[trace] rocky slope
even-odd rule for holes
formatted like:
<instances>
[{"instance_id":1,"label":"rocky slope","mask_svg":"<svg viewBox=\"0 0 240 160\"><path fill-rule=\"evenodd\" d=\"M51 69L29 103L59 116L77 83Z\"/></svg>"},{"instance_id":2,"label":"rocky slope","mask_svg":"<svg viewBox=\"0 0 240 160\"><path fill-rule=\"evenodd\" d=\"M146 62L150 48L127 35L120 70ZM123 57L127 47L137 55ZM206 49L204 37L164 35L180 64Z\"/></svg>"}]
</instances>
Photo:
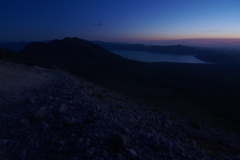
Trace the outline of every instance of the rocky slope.
<instances>
[{"instance_id":1,"label":"rocky slope","mask_svg":"<svg viewBox=\"0 0 240 160\"><path fill-rule=\"evenodd\" d=\"M121 95L86 81L82 79L76 78L66 73L56 70L5 62L4 65L1 61L0 78L1 85L0 90L1 97L0 110L0 159L10 159L43 160L48 159L81 160L89 159L98 160L112 160L116 159L121 160L129 159L150 160L208 160L210 159L235 160L240 160L240 140L239 136L177 115L161 109L144 102Z\"/></svg>"}]
</instances>

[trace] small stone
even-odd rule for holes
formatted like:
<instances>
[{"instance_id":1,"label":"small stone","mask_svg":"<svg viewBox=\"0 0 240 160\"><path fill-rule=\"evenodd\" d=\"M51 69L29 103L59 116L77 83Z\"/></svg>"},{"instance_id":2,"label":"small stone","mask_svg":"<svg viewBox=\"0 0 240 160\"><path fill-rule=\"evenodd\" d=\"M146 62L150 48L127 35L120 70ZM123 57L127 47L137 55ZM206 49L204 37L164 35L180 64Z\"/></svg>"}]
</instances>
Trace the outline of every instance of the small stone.
<instances>
[{"instance_id":1,"label":"small stone","mask_svg":"<svg viewBox=\"0 0 240 160\"><path fill-rule=\"evenodd\" d=\"M130 129L123 127L122 126L122 131L126 134L130 134L131 133Z\"/></svg>"},{"instance_id":2,"label":"small stone","mask_svg":"<svg viewBox=\"0 0 240 160\"><path fill-rule=\"evenodd\" d=\"M92 156L94 153L96 149L94 148L90 148L86 150L85 156L88 158L92 157Z\"/></svg>"},{"instance_id":3,"label":"small stone","mask_svg":"<svg viewBox=\"0 0 240 160\"><path fill-rule=\"evenodd\" d=\"M149 146L153 148L157 148L159 146L159 142L157 138L158 137L152 137L148 144L149 144Z\"/></svg>"},{"instance_id":4,"label":"small stone","mask_svg":"<svg viewBox=\"0 0 240 160\"><path fill-rule=\"evenodd\" d=\"M149 134L143 134L143 138L147 140L149 140L151 137L151 135Z\"/></svg>"},{"instance_id":5,"label":"small stone","mask_svg":"<svg viewBox=\"0 0 240 160\"><path fill-rule=\"evenodd\" d=\"M47 123L43 123L43 129L46 130L50 127L49 126Z\"/></svg>"},{"instance_id":6,"label":"small stone","mask_svg":"<svg viewBox=\"0 0 240 160\"><path fill-rule=\"evenodd\" d=\"M41 107L36 113L35 111L35 119L38 120L42 119L45 115L46 113L46 108L45 107Z\"/></svg>"},{"instance_id":7,"label":"small stone","mask_svg":"<svg viewBox=\"0 0 240 160\"><path fill-rule=\"evenodd\" d=\"M25 119L21 119L20 122L22 125L28 125L30 123L28 119L24 118Z\"/></svg>"},{"instance_id":8,"label":"small stone","mask_svg":"<svg viewBox=\"0 0 240 160\"><path fill-rule=\"evenodd\" d=\"M90 138L86 138L86 143L90 143Z\"/></svg>"},{"instance_id":9,"label":"small stone","mask_svg":"<svg viewBox=\"0 0 240 160\"><path fill-rule=\"evenodd\" d=\"M122 149L126 146L127 142L127 137L123 135L119 134L113 134L110 141L111 145L111 148L116 151L118 151Z\"/></svg>"},{"instance_id":10,"label":"small stone","mask_svg":"<svg viewBox=\"0 0 240 160\"><path fill-rule=\"evenodd\" d=\"M131 149L127 149L127 157L130 159L135 159L139 156L138 155L135 150Z\"/></svg>"},{"instance_id":11,"label":"small stone","mask_svg":"<svg viewBox=\"0 0 240 160\"><path fill-rule=\"evenodd\" d=\"M101 155L106 158L108 157L108 152L104 150L105 151L102 151Z\"/></svg>"},{"instance_id":12,"label":"small stone","mask_svg":"<svg viewBox=\"0 0 240 160\"><path fill-rule=\"evenodd\" d=\"M192 141L192 145L195 149L197 147L197 143L194 141Z\"/></svg>"},{"instance_id":13,"label":"small stone","mask_svg":"<svg viewBox=\"0 0 240 160\"><path fill-rule=\"evenodd\" d=\"M113 156L114 158L120 160L124 159L124 156L122 154L118 153L114 153Z\"/></svg>"},{"instance_id":14,"label":"small stone","mask_svg":"<svg viewBox=\"0 0 240 160\"><path fill-rule=\"evenodd\" d=\"M96 132L95 137L98 138L99 136L98 132L97 134Z\"/></svg>"},{"instance_id":15,"label":"small stone","mask_svg":"<svg viewBox=\"0 0 240 160\"><path fill-rule=\"evenodd\" d=\"M84 123L86 124L90 124L94 122L95 120L93 117L89 116L85 119Z\"/></svg>"},{"instance_id":16,"label":"small stone","mask_svg":"<svg viewBox=\"0 0 240 160\"><path fill-rule=\"evenodd\" d=\"M67 117L63 117L62 122L66 125L74 124L76 120L74 117L69 117L65 116Z\"/></svg>"},{"instance_id":17,"label":"small stone","mask_svg":"<svg viewBox=\"0 0 240 160\"><path fill-rule=\"evenodd\" d=\"M55 152L61 152L63 149L61 146L56 144L57 145L54 145L52 146L52 150Z\"/></svg>"},{"instance_id":18,"label":"small stone","mask_svg":"<svg viewBox=\"0 0 240 160\"><path fill-rule=\"evenodd\" d=\"M236 160L240 160L240 155L236 155L235 158Z\"/></svg>"},{"instance_id":19,"label":"small stone","mask_svg":"<svg viewBox=\"0 0 240 160\"><path fill-rule=\"evenodd\" d=\"M7 139L0 139L0 146L4 146L7 145L8 141Z\"/></svg>"},{"instance_id":20,"label":"small stone","mask_svg":"<svg viewBox=\"0 0 240 160\"><path fill-rule=\"evenodd\" d=\"M27 152L25 150L22 152L22 156L25 156Z\"/></svg>"},{"instance_id":21,"label":"small stone","mask_svg":"<svg viewBox=\"0 0 240 160\"><path fill-rule=\"evenodd\" d=\"M176 141L173 145L174 147L173 148L176 152L181 153L185 152L184 151L183 147L181 147L183 146L178 143Z\"/></svg>"},{"instance_id":22,"label":"small stone","mask_svg":"<svg viewBox=\"0 0 240 160\"><path fill-rule=\"evenodd\" d=\"M97 157L93 160L105 160L103 158Z\"/></svg>"},{"instance_id":23,"label":"small stone","mask_svg":"<svg viewBox=\"0 0 240 160\"><path fill-rule=\"evenodd\" d=\"M53 106L49 106L48 109L52 110L54 107Z\"/></svg>"},{"instance_id":24,"label":"small stone","mask_svg":"<svg viewBox=\"0 0 240 160\"><path fill-rule=\"evenodd\" d=\"M82 143L83 142L83 138L79 138L79 143Z\"/></svg>"},{"instance_id":25,"label":"small stone","mask_svg":"<svg viewBox=\"0 0 240 160\"><path fill-rule=\"evenodd\" d=\"M163 145L166 149L171 151L172 149L172 143L170 141L167 141L163 142Z\"/></svg>"},{"instance_id":26,"label":"small stone","mask_svg":"<svg viewBox=\"0 0 240 160\"><path fill-rule=\"evenodd\" d=\"M70 105L74 104L74 101L70 101L68 102Z\"/></svg>"},{"instance_id":27,"label":"small stone","mask_svg":"<svg viewBox=\"0 0 240 160\"><path fill-rule=\"evenodd\" d=\"M57 110L61 113L64 112L67 108L68 107L64 104L61 104L60 108Z\"/></svg>"},{"instance_id":28,"label":"small stone","mask_svg":"<svg viewBox=\"0 0 240 160\"><path fill-rule=\"evenodd\" d=\"M29 99L29 103L34 104L35 103L35 99L34 98L30 98L32 99Z\"/></svg>"}]
</instances>

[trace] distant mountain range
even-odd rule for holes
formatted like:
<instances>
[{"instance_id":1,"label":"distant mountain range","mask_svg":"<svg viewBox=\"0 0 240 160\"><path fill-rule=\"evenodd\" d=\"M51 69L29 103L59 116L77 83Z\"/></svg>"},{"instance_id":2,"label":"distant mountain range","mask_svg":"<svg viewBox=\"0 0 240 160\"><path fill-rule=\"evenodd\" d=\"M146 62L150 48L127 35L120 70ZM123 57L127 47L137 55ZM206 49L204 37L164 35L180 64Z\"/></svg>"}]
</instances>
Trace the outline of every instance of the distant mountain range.
<instances>
[{"instance_id":1,"label":"distant mountain range","mask_svg":"<svg viewBox=\"0 0 240 160\"><path fill-rule=\"evenodd\" d=\"M31 43L33 42L3 42L1 43L0 44L0 48L4 48L9 49L13 51L18 52L26 46L30 44Z\"/></svg>"},{"instance_id":2,"label":"distant mountain range","mask_svg":"<svg viewBox=\"0 0 240 160\"><path fill-rule=\"evenodd\" d=\"M22 41L20 42L4 42L0 43L0 48L5 48L11 50L15 52L19 52L21 50L26 46L34 42L26 42ZM44 42L51 42L49 41L41 41Z\"/></svg>"},{"instance_id":3,"label":"distant mountain range","mask_svg":"<svg viewBox=\"0 0 240 160\"><path fill-rule=\"evenodd\" d=\"M184 46L179 44L179 45L166 46L152 45L149 46L141 44L136 44L118 43L104 42L98 41L94 41L92 42L98 44L101 46L109 50L124 50L141 51L153 52L162 53L176 54L183 55L195 55L199 53L199 50L195 49L192 47Z\"/></svg>"},{"instance_id":4,"label":"distant mountain range","mask_svg":"<svg viewBox=\"0 0 240 160\"><path fill-rule=\"evenodd\" d=\"M200 48L192 47L181 45L162 46L158 45L148 45L138 44L118 43L106 42L98 41L94 41L92 42L98 44L101 46L109 50L119 50L138 51L142 51L160 53L164 53L182 55L192 55L196 57L198 59L208 62L218 63L225 64L230 64L234 63L235 65L240 62L240 59L236 59L236 57L234 57L225 52L221 52L218 50L209 49L204 49L204 50Z\"/></svg>"},{"instance_id":5,"label":"distant mountain range","mask_svg":"<svg viewBox=\"0 0 240 160\"><path fill-rule=\"evenodd\" d=\"M7 54L5 58L9 60L17 60L29 65L37 65L45 67L57 67L63 70L91 81L98 84L125 94L142 99L155 104L175 111L182 114L203 120L207 120L222 125L226 123L225 127L240 131L239 125L240 121L240 110L239 106L240 88L240 68L235 65L201 64L161 63L162 62L151 63L139 62L126 59L114 54L97 44L77 38L66 38L62 40L54 40L48 43L40 42L35 42L30 44L25 47L18 53L4 49ZM167 47L170 51L173 48L181 48L182 50L199 50L194 48L177 45L179 46ZM203 51L197 55L203 56L209 52ZM144 48L151 47L147 46L138 45ZM209 58L208 54L205 58Z\"/></svg>"},{"instance_id":6,"label":"distant mountain range","mask_svg":"<svg viewBox=\"0 0 240 160\"><path fill-rule=\"evenodd\" d=\"M224 50L224 51L203 48L186 46L182 45L173 45L169 46L151 45L135 44L125 43L117 43L109 42L95 41L91 41L92 43L97 44L110 51L113 50L119 50L138 51L142 51L160 53L164 53L182 55L190 55L194 56L198 59L208 62L218 63L223 64L232 64L237 65L240 61L239 57L234 56L228 53L229 51ZM24 47L32 43L41 43L39 42L8 42L6 43L0 43L0 48L6 48L11 50L17 52L21 51ZM43 43L52 42L50 41L44 41Z\"/></svg>"}]
</instances>

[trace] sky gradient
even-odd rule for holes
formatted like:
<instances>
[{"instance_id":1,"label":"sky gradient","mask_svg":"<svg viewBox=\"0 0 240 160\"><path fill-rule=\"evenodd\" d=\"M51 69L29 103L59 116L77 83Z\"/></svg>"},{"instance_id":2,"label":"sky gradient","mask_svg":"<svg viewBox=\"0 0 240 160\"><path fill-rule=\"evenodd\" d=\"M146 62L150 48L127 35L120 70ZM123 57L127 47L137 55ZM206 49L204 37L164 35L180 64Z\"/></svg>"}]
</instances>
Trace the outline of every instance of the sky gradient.
<instances>
[{"instance_id":1,"label":"sky gradient","mask_svg":"<svg viewBox=\"0 0 240 160\"><path fill-rule=\"evenodd\" d=\"M213 45L225 45L240 46L240 0L147 0L62 0L2 0L0 3L0 18L1 22L0 29L0 42L19 41L36 41L56 39L61 39L65 37L77 37L89 40L96 40L118 42L143 43L148 44L184 44L204 46Z\"/></svg>"}]
</instances>

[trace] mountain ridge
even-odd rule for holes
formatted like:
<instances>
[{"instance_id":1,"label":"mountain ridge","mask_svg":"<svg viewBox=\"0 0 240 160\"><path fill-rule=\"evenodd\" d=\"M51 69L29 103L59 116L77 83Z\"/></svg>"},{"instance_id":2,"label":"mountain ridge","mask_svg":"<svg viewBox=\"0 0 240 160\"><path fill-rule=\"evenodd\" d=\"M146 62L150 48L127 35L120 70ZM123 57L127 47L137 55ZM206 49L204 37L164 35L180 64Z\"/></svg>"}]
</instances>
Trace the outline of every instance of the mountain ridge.
<instances>
[{"instance_id":1,"label":"mountain ridge","mask_svg":"<svg viewBox=\"0 0 240 160\"><path fill-rule=\"evenodd\" d=\"M172 54L181 55L189 55L193 56L198 59L208 62L223 64L232 65L232 64L237 65L239 66L240 60L240 59L232 56L226 53L226 51L222 52L218 51L220 50L205 49L182 45L181 44L175 45L164 46L158 45L148 45L138 44L118 43L107 42L97 41L91 41L94 43L98 44L107 49L112 50L121 50L138 51L142 51L158 53Z\"/></svg>"}]
</instances>

